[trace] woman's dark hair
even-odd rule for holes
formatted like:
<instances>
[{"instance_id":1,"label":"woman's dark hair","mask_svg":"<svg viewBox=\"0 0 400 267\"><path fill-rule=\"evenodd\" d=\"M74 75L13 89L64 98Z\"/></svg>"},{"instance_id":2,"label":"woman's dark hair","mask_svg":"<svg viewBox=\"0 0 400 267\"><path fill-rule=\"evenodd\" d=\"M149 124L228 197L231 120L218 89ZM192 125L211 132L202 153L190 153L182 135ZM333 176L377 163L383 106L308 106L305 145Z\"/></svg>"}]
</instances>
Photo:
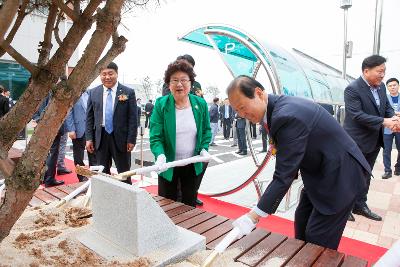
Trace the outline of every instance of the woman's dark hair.
<instances>
[{"instance_id":1,"label":"woman's dark hair","mask_svg":"<svg viewBox=\"0 0 400 267\"><path fill-rule=\"evenodd\" d=\"M385 63L386 61L387 60L383 57L379 55L373 55L364 59L362 63L362 71L364 71L366 69L370 69L381 65Z\"/></svg>"},{"instance_id":2,"label":"woman's dark hair","mask_svg":"<svg viewBox=\"0 0 400 267\"><path fill-rule=\"evenodd\" d=\"M196 74L195 74L193 69L191 65L184 60L176 60L168 65L166 72L165 70L164 78L164 82L169 85L171 77L173 74L180 71L185 73L188 75L192 85L194 83Z\"/></svg>"},{"instance_id":3,"label":"woman's dark hair","mask_svg":"<svg viewBox=\"0 0 400 267\"><path fill-rule=\"evenodd\" d=\"M264 91L265 90L264 88L258 81L251 77L246 75L241 75L237 77L228 85L226 92L228 96L237 88L239 88L242 93L247 97L251 99L252 99L256 96L254 96L255 88L258 87Z\"/></svg>"},{"instance_id":4,"label":"woman's dark hair","mask_svg":"<svg viewBox=\"0 0 400 267\"><path fill-rule=\"evenodd\" d=\"M387 85L392 82L394 81L398 83L396 84L400 84L398 79L396 78L391 78L386 81L386 85Z\"/></svg>"}]
</instances>

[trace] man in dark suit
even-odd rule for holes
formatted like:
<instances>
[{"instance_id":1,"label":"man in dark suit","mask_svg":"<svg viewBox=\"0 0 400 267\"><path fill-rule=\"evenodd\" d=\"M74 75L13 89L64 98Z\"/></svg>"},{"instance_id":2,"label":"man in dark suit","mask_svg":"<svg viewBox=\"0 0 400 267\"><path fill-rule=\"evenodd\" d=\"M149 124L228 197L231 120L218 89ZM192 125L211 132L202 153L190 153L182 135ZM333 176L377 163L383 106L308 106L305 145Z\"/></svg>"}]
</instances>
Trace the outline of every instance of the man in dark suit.
<instances>
[{"instance_id":1,"label":"man in dark suit","mask_svg":"<svg viewBox=\"0 0 400 267\"><path fill-rule=\"evenodd\" d=\"M246 119L239 116L239 114L236 114L236 129L237 133L238 145L239 150L236 153L239 155L247 155L247 151L246 134L246 129L245 131L246 125Z\"/></svg>"},{"instance_id":2,"label":"man in dark suit","mask_svg":"<svg viewBox=\"0 0 400 267\"><path fill-rule=\"evenodd\" d=\"M150 128L150 118L152 114L154 107L153 103L152 105L152 101L151 98L148 102L147 104L146 102L145 109L145 114L146 118L145 123L145 128Z\"/></svg>"},{"instance_id":3,"label":"man in dark suit","mask_svg":"<svg viewBox=\"0 0 400 267\"><path fill-rule=\"evenodd\" d=\"M385 86L382 82L385 72L385 65L386 59L378 55L374 55L364 59L362 66L362 75L346 87L344 94L345 110L346 114L343 127L354 140L362 151L372 170L381 147L383 147L383 133L384 127L398 131L395 128L398 123L393 109L387 99ZM367 176L367 186L357 200L354 207L353 213L361 215L373 220L382 221L381 217L370 210L366 203L370 182L370 176ZM352 216L348 220L355 220Z\"/></svg>"},{"instance_id":4,"label":"man in dark suit","mask_svg":"<svg viewBox=\"0 0 400 267\"><path fill-rule=\"evenodd\" d=\"M220 108L220 119L222 123L224 139L229 140L230 135L231 131L232 124L234 120L234 112L232 107L230 106L229 101L227 98L224 101L224 106L223 104Z\"/></svg>"},{"instance_id":5,"label":"man in dark suit","mask_svg":"<svg viewBox=\"0 0 400 267\"><path fill-rule=\"evenodd\" d=\"M272 181L265 191L257 205L252 210L235 221L233 225L239 228L241 234L248 234L254 228L260 217L264 217L275 212L279 204L300 170L304 186L295 215L295 238L333 249L337 249L341 237L357 196L365 188L365 175L370 172L370 167L356 144L331 115L319 105L306 99L282 95L268 95L261 84L249 76L238 76L228 87L227 92L231 104L238 114L255 123L259 122L264 126L274 142L276 150L276 163Z\"/></svg>"},{"instance_id":6,"label":"man in dark suit","mask_svg":"<svg viewBox=\"0 0 400 267\"><path fill-rule=\"evenodd\" d=\"M65 122L68 135L71 138L73 146L73 150L74 166L78 165L82 166L85 165L83 161L86 141L85 133L86 129L86 120L87 106L89 94L86 90L78 100L73 107L67 117ZM95 153L88 153L88 158L89 166L93 166L97 165ZM81 182L88 179L84 176L77 174L78 180Z\"/></svg>"},{"instance_id":7,"label":"man in dark suit","mask_svg":"<svg viewBox=\"0 0 400 267\"><path fill-rule=\"evenodd\" d=\"M0 85L0 118L4 116L9 110L10 106L8 97L5 96L4 93L7 89Z\"/></svg>"},{"instance_id":8,"label":"man in dark suit","mask_svg":"<svg viewBox=\"0 0 400 267\"><path fill-rule=\"evenodd\" d=\"M93 153L96 149L96 155L98 164L103 165L105 173L110 173L112 158L119 173L124 172L129 170L131 165L131 152L136 144L137 130L137 110L136 99L134 90L123 85L118 82L118 68L116 64L112 62L105 69L101 70L100 75L102 85L96 87L89 91L87 111L86 136L86 147L89 153ZM131 183L130 178L126 182Z\"/></svg>"}]
</instances>

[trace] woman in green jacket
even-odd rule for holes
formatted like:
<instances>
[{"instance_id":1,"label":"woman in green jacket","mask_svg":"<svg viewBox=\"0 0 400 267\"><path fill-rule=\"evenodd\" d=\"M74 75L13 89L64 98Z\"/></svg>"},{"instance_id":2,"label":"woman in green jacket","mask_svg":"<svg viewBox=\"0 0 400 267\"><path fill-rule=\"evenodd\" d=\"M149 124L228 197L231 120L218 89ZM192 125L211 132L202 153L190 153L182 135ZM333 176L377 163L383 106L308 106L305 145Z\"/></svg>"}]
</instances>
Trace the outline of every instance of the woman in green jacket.
<instances>
[{"instance_id":1,"label":"woman in green jacket","mask_svg":"<svg viewBox=\"0 0 400 267\"><path fill-rule=\"evenodd\" d=\"M187 158L197 155L201 155L208 156L208 148L211 138L211 132L209 118L208 107L205 100L189 93L192 83L194 82L195 74L192 67L185 60L177 60L169 65L165 73L164 82L168 84L171 94L161 97L156 101L150 121L150 148L156 159L156 163L160 168L162 172L158 175L158 194L168 199L177 200L177 184L180 180L182 195L182 202L194 207L197 196L197 176L203 171L203 163L190 164L185 166L166 169L163 168L164 163Z\"/></svg>"}]
</instances>

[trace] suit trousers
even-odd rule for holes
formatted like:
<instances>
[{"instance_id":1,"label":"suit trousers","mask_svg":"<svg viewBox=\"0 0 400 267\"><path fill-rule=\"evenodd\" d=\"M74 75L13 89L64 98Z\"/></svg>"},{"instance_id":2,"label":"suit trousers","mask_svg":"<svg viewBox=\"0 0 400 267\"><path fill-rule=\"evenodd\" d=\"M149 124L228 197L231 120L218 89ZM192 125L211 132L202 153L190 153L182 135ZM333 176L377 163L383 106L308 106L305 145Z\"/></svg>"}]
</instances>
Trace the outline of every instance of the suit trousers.
<instances>
[{"instance_id":1,"label":"suit trousers","mask_svg":"<svg viewBox=\"0 0 400 267\"><path fill-rule=\"evenodd\" d=\"M180 188L182 196L182 203L191 206L195 207L196 203L197 194L198 186L198 178L195 173L194 164L190 164L185 166L179 167L174 167L173 176L171 182L159 175L158 178L158 195L172 200L177 201L178 195L178 181L180 184Z\"/></svg>"},{"instance_id":2,"label":"suit trousers","mask_svg":"<svg viewBox=\"0 0 400 267\"><path fill-rule=\"evenodd\" d=\"M57 168L58 170L62 169L66 169L65 162L66 146L68 138L68 134L66 131L60 138L60 145L59 152L57 162Z\"/></svg>"},{"instance_id":3,"label":"suit trousers","mask_svg":"<svg viewBox=\"0 0 400 267\"><path fill-rule=\"evenodd\" d=\"M49 152L48 156L46 160L46 168L47 168L44 175L44 184L49 183L53 180L55 179L56 172L57 166L57 162L59 153L60 141L63 131L58 131L58 132L54 140Z\"/></svg>"},{"instance_id":4,"label":"suit trousers","mask_svg":"<svg viewBox=\"0 0 400 267\"><path fill-rule=\"evenodd\" d=\"M359 196L358 196L354 206L357 209L359 209L365 206L367 206L366 201L367 203L367 197L369 189L371 177L372 176L368 175L366 177L366 185L365 190L361 192ZM369 153L363 153L364 156L371 168L372 171L375 163L375 162L380 150L380 147L377 147L375 150Z\"/></svg>"},{"instance_id":5,"label":"suit trousers","mask_svg":"<svg viewBox=\"0 0 400 267\"><path fill-rule=\"evenodd\" d=\"M85 136L84 134L81 138L77 138L72 140L73 147L73 151L74 165L78 165L83 166L85 165L83 161L84 159L85 144L86 142ZM88 155L89 166L93 166L97 165L96 154L94 153L89 153L88 151L87 155ZM84 176L78 174L77 176L79 180L80 181L84 179Z\"/></svg>"},{"instance_id":6,"label":"suit trousers","mask_svg":"<svg viewBox=\"0 0 400 267\"><path fill-rule=\"evenodd\" d=\"M246 134L245 128L237 128L237 132L238 142L239 151L247 152Z\"/></svg>"},{"instance_id":7,"label":"suit trousers","mask_svg":"<svg viewBox=\"0 0 400 267\"><path fill-rule=\"evenodd\" d=\"M102 131L101 143L98 150L96 152L97 163L104 166L104 173L110 174L110 169L112 165L112 160L114 160L118 173L123 173L121 172L129 171L131 166L131 153L126 151L124 152L119 151L117 147L115 142L113 133L108 134L105 130L103 126ZM127 182L131 184L131 178L129 177Z\"/></svg>"},{"instance_id":8,"label":"suit trousers","mask_svg":"<svg viewBox=\"0 0 400 267\"><path fill-rule=\"evenodd\" d=\"M256 126L257 125L250 122L250 129L251 137L255 139L257 138Z\"/></svg>"},{"instance_id":9,"label":"suit trousers","mask_svg":"<svg viewBox=\"0 0 400 267\"><path fill-rule=\"evenodd\" d=\"M225 139L229 139L230 135L231 127L231 122L230 118L225 118L222 120L223 124L223 134Z\"/></svg>"},{"instance_id":10,"label":"suit trousers","mask_svg":"<svg viewBox=\"0 0 400 267\"><path fill-rule=\"evenodd\" d=\"M384 167L384 171L387 172L392 172L391 165L391 154L393 143L393 137L395 140L395 142L397 150L398 150L397 159L395 166L395 171L400 171L400 152L399 154L400 148L400 133L392 133L390 134L385 134L383 135L384 145L383 157Z\"/></svg>"},{"instance_id":11,"label":"suit trousers","mask_svg":"<svg viewBox=\"0 0 400 267\"><path fill-rule=\"evenodd\" d=\"M295 238L298 239L336 250L337 249L345 227L349 216L355 203L353 202L337 214L325 215L316 210L307 195L307 192L303 189L301 193L299 204L295 212Z\"/></svg>"},{"instance_id":12,"label":"suit trousers","mask_svg":"<svg viewBox=\"0 0 400 267\"><path fill-rule=\"evenodd\" d=\"M145 123L145 128L150 128L150 120L151 114L146 114Z\"/></svg>"}]
</instances>

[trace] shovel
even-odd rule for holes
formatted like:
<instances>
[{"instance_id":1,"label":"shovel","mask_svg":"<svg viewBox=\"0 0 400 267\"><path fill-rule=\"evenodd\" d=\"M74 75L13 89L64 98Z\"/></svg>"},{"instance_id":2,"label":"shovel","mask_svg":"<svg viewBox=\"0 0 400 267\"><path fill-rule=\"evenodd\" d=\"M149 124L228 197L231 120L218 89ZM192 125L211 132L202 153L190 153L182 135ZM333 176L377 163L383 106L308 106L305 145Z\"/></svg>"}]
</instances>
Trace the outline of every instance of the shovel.
<instances>
[{"instance_id":1,"label":"shovel","mask_svg":"<svg viewBox=\"0 0 400 267\"><path fill-rule=\"evenodd\" d=\"M224 252L228 246L238 238L240 234L240 232L239 228L235 227L221 240L221 241L214 249L212 252L206 259L201 266L202 267L209 267L215 259L218 256Z\"/></svg>"}]
</instances>

